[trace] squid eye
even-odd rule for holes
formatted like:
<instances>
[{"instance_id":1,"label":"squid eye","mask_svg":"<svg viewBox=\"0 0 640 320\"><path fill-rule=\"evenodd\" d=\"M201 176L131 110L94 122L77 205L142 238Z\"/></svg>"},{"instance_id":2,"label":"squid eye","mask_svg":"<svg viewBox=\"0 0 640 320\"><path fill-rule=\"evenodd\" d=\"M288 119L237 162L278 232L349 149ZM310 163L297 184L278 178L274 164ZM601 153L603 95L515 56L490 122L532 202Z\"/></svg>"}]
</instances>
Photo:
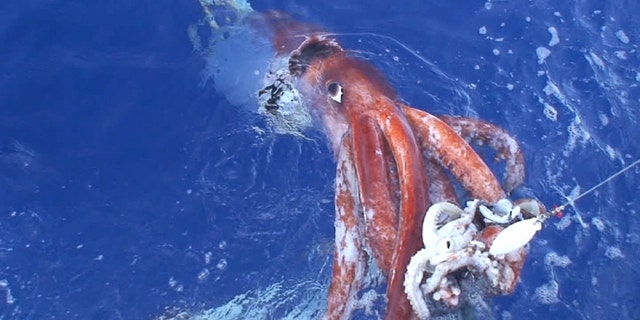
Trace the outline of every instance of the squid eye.
<instances>
[{"instance_id":1,"label":"squid eye","mask_svg":"<svg viewBox=\"0 0 640 320\"><path fill-rule=\"evenodd\" d=\"M339 83L333 82L328 84L327 88L329 95L330 98L335 101L339 103L341 103L343 94L343 88Z\"/></svg>"}]
</instances>

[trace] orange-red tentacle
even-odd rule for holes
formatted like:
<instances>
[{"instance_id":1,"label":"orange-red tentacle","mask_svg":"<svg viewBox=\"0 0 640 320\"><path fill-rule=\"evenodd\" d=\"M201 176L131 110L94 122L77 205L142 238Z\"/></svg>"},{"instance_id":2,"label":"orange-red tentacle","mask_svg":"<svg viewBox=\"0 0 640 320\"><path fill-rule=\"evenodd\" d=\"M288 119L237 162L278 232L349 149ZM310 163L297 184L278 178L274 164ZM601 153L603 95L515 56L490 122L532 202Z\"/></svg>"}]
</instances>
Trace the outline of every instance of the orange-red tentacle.
<instances>
[{"instance_id":1,"label":"orange-red tentacle","mask_svg":"<svg viewBox=\"0 0 640 320\"><path fill-rule=\"evenodd\" d=\"M525 168L524 157L518 142L505 130L493 124L479 119L475 119L453 116L442 116L439 118L444 121L463 137L472 143L483 143L497 151L498 159L504 159L506 168L503 181L504 190L510 192L522 184L525 178Z\"/></svg>"},{"instance_id":2,"label":"orange-red tentacle","mask_svg":"<svg viewBox=\"0 0 640 320\"><path fill-rule=\"evenodd\" d=\"M426 162L426 170L429 182L429 195L430 203L447 202L455 204L459 204L455 189L453 186L451 179L447 174L441 164L431 157L427 157Z\"/></svg>"},{"instance_id":3,"label":"orange-red tentacle","mask_svg":"<svg viewBox=\"0 0 640 320\"><path fill-rule=\"evenodd\" d=\"M486 164L464 139L446 123L438 118L426 112L407 106L403 105L404 112L416 133L423 148L428 151L446 167L450 169L453 174L474 197L490 202L496 202L506 196L495 176Z\"/></svg>"},{"instance_id":4,"label":"orange-red tentacle","mask_svg":"<svg viewBox=\"0 0 640 320\"><path fill-rule=\"evenodd\" d=\"M364 217L366 221L366 231L368 242L372 249L379 267L388 276L392 268L393 255L396 250L396 241L398 233L398 195L394 192L398 186L397 178L392 176L393 172L389 170L390 165L393 160L385 138L380 128L373 118L364 116L360 118L352 126L353 143L355 152L354 159L361 191L361 199L364 210Z\"/></svg>"},{"instance_id":5,"label":"orange-red tentacle","mask_svg":"<svg viewBox=\"0 0 640 320\"><path fill-rule=\"evenodd\" d=\"M421 246L420 225L428 206L427 181L424 161L413 132L402 112L393 102L385 96L380 96L375 99L373 105L369 104L366 112L358 116L358 120L352 119L355 146L361 146L371 143L370 138L378 139L378 135L366 130L360 130L372 125L380 130L393 156L398 181L399 201L399 207L395 207L388 199L380 198L376 184L362 176L371 170L369 160L373 156L371 152L383 152L384 150L375 150L367 149L356 155L356 160L359 177L364 210L374 210L375 214L379 214L384 210L393 210L384 214L393 214L398 216L397 235L390 268L387 273L388 277L388 296L387 319L405 319L410 317L413 312L404 293L404 275L410 259ZM345 108L353 108L362 107L362 101L355 99L345 101ZM374 227L380 227L373 223L367 221L367 228ZM372 238L378 238L386 236L381 234L374 234ZM390 170L385 166L379 170ZM358 133L362 134L358 140ZM373 120L361 120L368 118Z\"/></svg>"},{"instance_id":6,"label":"orange-red tentacle","mask_svg":"<svg viewBox=\"0 0 640 320\"><path fill-rule=\"evenodd\" d=\"M355 306L358 292L361 288L363 280L367 272L367 255L364 249L364 223L362 213L362 208L359 198L359 184L355 170L353 146L351 138L345 138L337 156L337 170L335 190L335 245L332 281L329 290L327 310L325 318L330 320L349 319Z\"/></svg>"}]
</instances>

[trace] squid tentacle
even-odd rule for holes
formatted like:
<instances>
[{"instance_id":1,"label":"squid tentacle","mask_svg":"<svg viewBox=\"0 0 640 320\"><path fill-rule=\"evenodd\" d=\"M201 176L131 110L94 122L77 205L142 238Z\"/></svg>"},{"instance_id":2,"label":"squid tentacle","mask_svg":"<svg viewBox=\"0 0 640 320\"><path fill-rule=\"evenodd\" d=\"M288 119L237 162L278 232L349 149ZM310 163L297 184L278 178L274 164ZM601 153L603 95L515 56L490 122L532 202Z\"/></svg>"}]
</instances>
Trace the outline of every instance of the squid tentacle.
<instances>
[{"instance_id":1,"label":"squid tentacle","mask_svg":"<svg viewBox=\"0 0 640 320\"><path fill-rule=\"evenodd\" d=\"M445 171L441 164L431 157L425 154L426 170L429 183L429 195L430 203L448 202L459 205L459 202L452 181Z\"/></svg>"},{"instance_id":2,"label":"squid tentacle","mask_svg":"<svg viewBox=\"0 0 640 320\"><path fill-rule=\"evenodd\" d=\"M420 248L420 239L414 235L419 234L420 222L423 218L428 205L428 199L427 180L424 161L411 127L402 113L390 99L383 97L376 104L376 112L368 112L362 117L371 117L386 140L394 160L399 191L399 207L394 212L398 218L397 234L394 244L394 250L388 275L388 285L387 296L389 301L386 313L386 319L404 318L411 315L412 311L404 291L404 278L407 266L412 256ZM357 159L364 159L365 154L356 156ZM355 145L361 145L356 140ZM362 163L363 167L369 164ZM368 192L363 190L363 195Z\"/></svg>"},{"instance_id":3,"label":"squid tentacle","mask_svg":"<svg viewBox=\"0 0 640 320\"><path fill-rule=\"evenodd\" d=\"M439 117L457 132L474 144L486 144L497 152L497 160L504 160L506 168L503 178L503 184L504 188L507 192L511 192L519 186L523 184L525 177L525 165L524 157L518 142L505 130L491 123L478 119L473 119L455 116L449 116L445 115Z\"/></svg>"},{"instance_id":4,"label":"squid tentacle","mask_svg":"<svg viewBox=\"0 0 640 320\"><path fill-rule=\"evenodd\" d=\"M327 311L325 315L325 319L349 319L354 309L358 293L362 286L363 280L367 272L367 255L365 249L361 204L358 197L359 191L357 176L353 161L353 147L350 139L345 139L338 153L335 192L336 217L335 222L335 245L332 281L329 290Z\"/></svg>"},{"instance_id":5,"label":"squid tentacle","mask_svg":"<svg viewBox=\"0 0 640 320\"><path fill-rule=\"evenodd\" d=\"M505 198L506 195L492 171L470 145L454 130L445 122L427 112L403 105L403 109L409 122L416 133L423 149L428 151L446 167L450 169L456 179L460 181L464 187L472 193L473 197L493 203Z\"/></svg>"},{"instance_id":6,"label":"squid tentacle","mask_svg":"<svg viewBox=\"0 0 640 320\"><path fill-rule=\"evenodd\" d=\"M360 197L363 208L364 223L369 244L372 248L378 265L387 276L392 268L393 254L395 250L395 243L398 233L398 217L396 204L397 198L393 191L397 184L390 175L388 167L390 161L384 136L374 119L363 115L353 126L354 159L360 190Z\"/></svg>"}]
</instances>

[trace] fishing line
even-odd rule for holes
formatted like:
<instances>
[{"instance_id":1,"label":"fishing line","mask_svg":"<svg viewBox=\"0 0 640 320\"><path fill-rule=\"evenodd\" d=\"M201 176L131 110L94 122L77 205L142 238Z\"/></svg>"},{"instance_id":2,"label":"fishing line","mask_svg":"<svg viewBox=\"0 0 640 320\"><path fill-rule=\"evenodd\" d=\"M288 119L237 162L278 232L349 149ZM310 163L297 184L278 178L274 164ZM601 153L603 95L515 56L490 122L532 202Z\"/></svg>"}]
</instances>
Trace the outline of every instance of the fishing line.
<instances>
[{"instance_id":1,"label":"fishing line","mask_svg":"<svg viewBox=\"0 0 640 320\"><path fill-rule=\"evenodd\" d=\"M623 173L629 170L640 163L640 158L632 163L623 168L611 175L607 178L589 189L581 193L574 198L569 200L565 203L555 208L550 212L549 212L547 217L549 216L558 214L568 206L574 204L578 200L584 196L591 193L605 184L614 179Z\"/></svg>"},{"instance_id":2,"label":"fishing line","mask_svg":"<svg viewBox=\"0 0 640 320\"><path fill-rule=\"evenodd\" d=\"M640 163L640 159L638 159L614 173L589 189L572 198L567 197L568 201L548 212L537 215L532 218L521 220L511 224L498 234L491 245L489 252L494 256L508 253L524 246L530 242L538 231L542 229L544 221L552 216L561 217L562 211L569 205L573 206L576 201L593 192L604 185ZM521 209L516 206L518 212Z\"/></svg>"},{"instance_id":3,"label":"fishing line","mask_svg":"<svg viewBox=\"0 0 640 320\"><path fill-rule=\"evenodd\" d=\"M565 208L584 196L591 193L613 179L637 165L640 164L640 158L632 163L626 166L599 183L560 206L555 208L551 211L532 218L518 221L512 224L507 227L497 235L492 244L489 251L493 255L502 255L513 251L524 246L530 242L538 231L542 229L542 225L545 220L553 215L560 215Z\"/></svg>"},{"instance_id":4,"label":"fishing line","mask_svg":"<svg viewBox=\"0 0 640 320\"><path fill-rule=\"evenodd\" d=\"M640 158L610 176L604 180L587 190L583 192L574 198L561 205L556 207L545 215L545 219L553 215L559 214L568 206L572 205L581 198L591 193L617 177L640 163ZM442 73L435 66L435 65L423 57L415 50L414 50L400 41L390 36L375 33L365 32L350 33L326 33L327 36L369 36L376 37L388 40L396 44L428 66L433 67L436 73Z\"/></svg>"},{"instance_id":5,"label":"fishing line","mask_svg":"<svg viewBox=\"0 0 640 320\"><path fill-rule=\"evenodd\" d=\"M388 40L394 43L399 46L407 52L422 62L426 65L435 68L435 65L422 56L420 55L418 51L414 50L400 41L390 36L375 33L367 32L352 32L348 33L325 33L325 35L330 36L368 36L375 37ZM441 72L438 70L439 74Z\"/></svg>"},{"instance_id":6,"label":"fishing line","mask_svg":"<svg viewBox=\"0 0 640 320\"><path fill-rule=\"evenodd\" d=\"M578 200L586 195L588 195L602 186L640 163L640 158L632 163L621 169L604 180L587 190L583 192L574 198L567 201L567 202L560 206L555 207L552 211L548 213L548 216L555 215L566 209L567 206L572 205ZM342 36L369 36L376 37L388 40L398 45L419 60L429 66L434 67L436 66L434 64L427 60L416 51L398 40L389 36L380 34L367 32L358 32L354 33L328 33L325 35ZM437 68L435 72L440 72Z\"/></svg>"}]
</instances>

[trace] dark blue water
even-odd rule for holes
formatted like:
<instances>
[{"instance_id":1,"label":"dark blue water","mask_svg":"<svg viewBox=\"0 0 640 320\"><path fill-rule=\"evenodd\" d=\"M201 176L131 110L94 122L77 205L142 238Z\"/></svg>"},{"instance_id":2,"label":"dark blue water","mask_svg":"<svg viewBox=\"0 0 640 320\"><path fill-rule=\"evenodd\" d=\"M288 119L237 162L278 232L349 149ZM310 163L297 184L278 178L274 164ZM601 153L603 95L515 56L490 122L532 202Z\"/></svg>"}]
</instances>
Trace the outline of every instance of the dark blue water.
<instances>
[{"instance_id":1,"label":"dark blue water","mask_svg":"<svg viewBox=\"0 0 640 320\"><path fill-rule=\"evenodd\" d=\"M194 49L186 30L204 17L199 3L195 1L80 3L57 1L3 2L0 7L0 319L152 319L168 308L187 310L194 315L208 308L227 319L302 317L320 313L329 277L332 245L334 163L321 132L313 128L302 138L274 133L251 105L231 105L204 72L206 54ZM393 37L427 60L423 62L393 41L369 35L341 37L341 42L384 70L409 104L439 114L458 114L479 117L503 126L521 141L526 156L528 177L521 193L535 196L552 206L573 197L640 157L640 77L638 4L621 1L604 3L592 0L557 4L553 1L424 3L415 0L400 6L377 0L363 4L346 4L341 1L252 3L255 10L278 9L342 33L372 33ZM638 215L640 168L635 168L581 200L560 219L550 221L532 242L531 253L515 295L494 299L496 318L638 319L640 219Z\"/></svg>"}]
</instances>

